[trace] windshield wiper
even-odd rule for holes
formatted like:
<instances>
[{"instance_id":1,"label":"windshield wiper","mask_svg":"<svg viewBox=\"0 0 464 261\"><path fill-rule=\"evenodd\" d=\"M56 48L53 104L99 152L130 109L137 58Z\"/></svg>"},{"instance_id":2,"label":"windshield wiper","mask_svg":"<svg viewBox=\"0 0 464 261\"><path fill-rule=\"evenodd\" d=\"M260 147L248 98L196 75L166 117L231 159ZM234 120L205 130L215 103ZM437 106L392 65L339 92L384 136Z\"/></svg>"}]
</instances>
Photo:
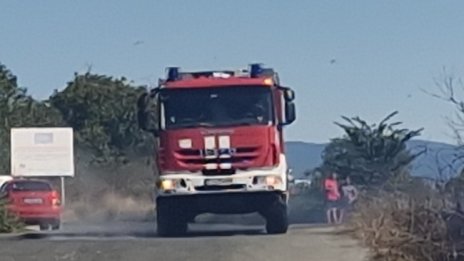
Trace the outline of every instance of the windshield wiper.
<instances>
[{"instance_id":1,"label":"windshield wiper","mask_svg":"<svg viewBox=\"0 0 464 261\"><path fill-rule=\"evenodd\" d=\"M256 119L242 119L244 120L240 120L233 123L235 125L247 125L247 126L251 125L260 124Z\"/></svg>"},{"instance_id":2,"label":"windshield wiper","mask_svg":"<svg viewBox=\"0 0 464 261\"><path fill-rule=\"evenodd\" d=\"M241 120L235 121L225 122L219 123L214 126L218 127L225 127L242 126L259 125L260 123L254 120L246 119L245 120Z\"/></svg>"},{"instance_id":3,"label":"windshield wiper","mask_svg":"<svg viewBox=\"0 0 464 261\"><path fill-rule=\"evenodd\" d=\"M182 128L187 128L204 127L211 127L216 126L211 123L201 122L194 122L196 123L191 123L175 124L172 126L170 127L175 129Z\"/></svg>"},{"instance_id":4,"label":"windshield wiper","mask_svg":"<svg viewBox=\"0 0 464 261\"><path fill-rule=\"evenodd\" d=\"M259 125L264 124L254 119L253 119L247 118L249 119L244 119L236 121L224 122L210 123L212 122L200 122L184 123L171 125L169 128L172 129L187 128L208 127L225 127L240 126L244 126Z\"/></svg>"}]
</instances>

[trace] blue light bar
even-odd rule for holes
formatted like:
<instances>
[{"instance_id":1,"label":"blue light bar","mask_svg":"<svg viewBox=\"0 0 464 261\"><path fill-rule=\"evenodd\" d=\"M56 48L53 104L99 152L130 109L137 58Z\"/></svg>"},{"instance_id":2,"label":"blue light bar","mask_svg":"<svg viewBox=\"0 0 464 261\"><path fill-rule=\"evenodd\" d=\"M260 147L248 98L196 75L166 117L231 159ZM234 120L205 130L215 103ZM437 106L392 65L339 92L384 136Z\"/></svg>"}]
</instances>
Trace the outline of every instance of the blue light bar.
<instances>
[{"instance_id":1,"label":"blue light bar","mask_svg":"<svg viewBox=\"0 0 464 261\"><path fill-rule=\"evenodd\" d=\"M179 67L170 67L166 69L168 70L167 77L167 81L173 81L177 79L178 79L179 75Z\"/></svg>"},{"instance_id":2,"label":"blue light bar","mask_svg":"<svg viewBox=\"0 0 464 261\"><path fill-rule=\"evenodd\" d=\"M262 64L250 64L250 76L253 78L259 77L257 76L263 71Z\"/></svg>"}]
</instances>

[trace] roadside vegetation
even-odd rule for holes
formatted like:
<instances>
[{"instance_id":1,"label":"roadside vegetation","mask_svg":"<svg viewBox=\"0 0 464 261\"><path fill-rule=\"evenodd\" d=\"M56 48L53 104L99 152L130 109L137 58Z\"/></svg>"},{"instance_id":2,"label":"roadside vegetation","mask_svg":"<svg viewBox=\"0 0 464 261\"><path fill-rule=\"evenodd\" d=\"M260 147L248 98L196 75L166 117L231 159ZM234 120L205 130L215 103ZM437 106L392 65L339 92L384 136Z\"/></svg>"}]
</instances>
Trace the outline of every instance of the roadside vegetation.
<instances>
[{"instance_id":1,"label":"roadside vegetation","mask_svg":"<svg viewBox=\"0 0 464 261\"><path fill-rule=\"evenodd\" d=\"M333 139L324 151L322 168L334 170L344 177L349 176L360 190L361 194L348 218L347 223L342 232L349 233L358 239L371 250L372 260L387 261L423 261L464 260L464 238L461 233L464 222L460 201L464 178L463 174L449 180L437 180L431 183L419 177L410 176L411 162L420 155L426 152L426 148L408 148L406 142L421 134L422 129L412 130L400 128L401 122L388 123L397 112L391 114L378 124L369 124L358 117L352 118L343 117L347 124L336 123L345 132L342 137Z\"/></svg>"},{"instance_id":2,"label":"roadside vegetation","mask_svg":"<svg viewBox=\"0 0 464 261\"><path fill-rule=\"evenodd\" d=\"M10 129L14 127L59 127L66 126L73 127L75 136L76 172L75 178L67 179L66 203L69 217L84 218L98 215L104 218L117 218L118 214L128 209L132 211L149 211L153 179L153 172L151 167L153 140L151 136L139 130L136 123L136 98L146 87L133 85L123 77L117 78L87 72L75 75L61 90L55 90L46 100L37 100L27 93L27 89L19 85L17 76L0 62L0 174L10 174ZM0 222L0 231L11 231L10 220L2 216ZM4 207L0 204L0 214Z\"/></svg>"},{"instance_id":3,"label":"roadside vegetation","mask_svg":"<svg viewBox=\"0 0 464 261\"><path fill-rule=\"evenodd\" d=\"M0 200L0 233L9 233L13 232L20 231L24 228L24 225L14 216L9 213L6 208L6 204L7 203L2 200Z\"/></svg>"},{"instance_id":4,"label":"roadside vegetation","mask_svg":"<svg viewBox=\"0 0 464 261\"><path fill-rule=\"evenodd\" d=\"M294 208L303 210L305 217L316 217L317 222L325 222L324 197L323 180L329 172L334 171L338 173L341 181L349 176L354 184L364 193L381 190L393 190L410 178L409 167L413 160L426 151L420 148L414 152L409 151L406 145L409 140L420 135L422 129L414 130L399 128L402 122L387 122L398 113L394 111L378 124L370 124L358 117L350 118L343 116L344 123L334 123L343 129L344 135L331 140L322 153L323 164L315 169L306 172L305 176L311 179L311 187L293 199Z\"/></svg>"},{"instance_id":5,"label":"roadside vegetation","mask_svg":"<svg viewBox=\"0 0 464 261\"><path fill-rule=\"evenodd\" d=\"M427 148L417 147L408 147L408 141L420 136L423 129L412 130L402 127L403 122L393 121L398 112L393 112L378 123L371 124L358 117L342 117L343 123L335 122L336 126L340 127L343 134L331 140L322 155L323 163L317 168L306 172L305 175L312 180L311 186L291 199L291 209L300 210L299 215L294 218L296 222L325 222L323 179L332 171L337 172L341 181L348 176L361 193L345 220L345 225L339 228L338 233L349 234L359 240L371 253L371 260L382 261L433 261L464 260L464 210L462 206L464 197L464 171L456 170L453 178L445 177L443 171L448 166L443 166L437 169L437 179L432 181L411 175L412 162L418 157L427 152ZM463 103L455 98L455 81L448 79L441 90L443 95L437 96L457 106L458 115L464 115ZM464 119L459 116L457 120L451 122L458 144L463 145L461 132L464 125ZM450 161L463 160L462 146L455 153L456 157ZM309 220L310 215L316 220Z\"/></svg>"}]
</instances>

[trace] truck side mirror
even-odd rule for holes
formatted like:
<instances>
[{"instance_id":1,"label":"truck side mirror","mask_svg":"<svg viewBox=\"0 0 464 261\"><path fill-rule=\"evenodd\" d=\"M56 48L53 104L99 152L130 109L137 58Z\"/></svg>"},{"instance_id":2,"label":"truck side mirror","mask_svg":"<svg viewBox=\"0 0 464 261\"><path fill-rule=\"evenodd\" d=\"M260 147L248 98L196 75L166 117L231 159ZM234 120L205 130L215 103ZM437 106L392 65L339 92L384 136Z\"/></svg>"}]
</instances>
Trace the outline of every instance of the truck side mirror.
<instances>
[{"instance_id":1,"label":"truck side mirror","mask_svg":"<svg viewBox=\"0 0 464 261\"><path fill-rule=\"evenodd\" d=\"M278 88L280 91L283 97L284 103L284 108L285 112L284 113L285 118L281 124L281 126L288 125L294 122L296 118L296 110L294 102L293 102L295 98L295 93L290 87L278 86Z\"/></svg>"},{"instance_id":2,"label":"truck side mirror","mask_svg":"<svg viewBox=\"0 0 464 261\"><path fill-rule=\"evenodd\" d=\"M278 88L282 93L283 97L286 102L290 102L294 101L295 97L295 92L290 87L278 86Z\"/></svg>"},{"instance_id":3,"label":"truck side mirror","mask_svg":"<svg viewBox=\"0 0 464 261\"><path fill-rule=\"evenodd\" d=\"M295 93L292 89L288 88L286 88L283 92L285 101L290 102L294 100L295 98Z\"/></svg>"},{"instance_id":4,"label":"truck side mirror","mask_svg":"<svg viewBox=\"0 0 464 261\"><path fill-rule=\"evenodd\" d=\"M296 107L294 103L292 102L286 102L285 105L285 125L288 125L292 123L296 120Z\"/></svg>"}]
</instances>

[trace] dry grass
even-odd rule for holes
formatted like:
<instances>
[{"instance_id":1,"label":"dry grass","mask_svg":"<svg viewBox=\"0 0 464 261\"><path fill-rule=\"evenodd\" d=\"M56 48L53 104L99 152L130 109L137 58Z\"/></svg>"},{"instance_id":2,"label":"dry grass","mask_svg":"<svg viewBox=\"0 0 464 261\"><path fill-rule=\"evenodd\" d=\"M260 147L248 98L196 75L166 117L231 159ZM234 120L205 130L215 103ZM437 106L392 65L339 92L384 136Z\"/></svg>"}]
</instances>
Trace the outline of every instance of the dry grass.
<instances>
[{"instance_id":1,"label":"dry grass","mask_svg":"<svg viewBox=\"0 0 464 261\"><path fill-rule=\"evenodd\" d=\"M464 219L458 212L454 211L444 204L445 198L430 190L426 193L415 194L410 192L382 192L360 198L355 207L355 211L348 225L356 237L372 250L372 259L382 261L433 261L464 260L464 238L460 232L464 224Z\"/></svg>"}]
</instances>

